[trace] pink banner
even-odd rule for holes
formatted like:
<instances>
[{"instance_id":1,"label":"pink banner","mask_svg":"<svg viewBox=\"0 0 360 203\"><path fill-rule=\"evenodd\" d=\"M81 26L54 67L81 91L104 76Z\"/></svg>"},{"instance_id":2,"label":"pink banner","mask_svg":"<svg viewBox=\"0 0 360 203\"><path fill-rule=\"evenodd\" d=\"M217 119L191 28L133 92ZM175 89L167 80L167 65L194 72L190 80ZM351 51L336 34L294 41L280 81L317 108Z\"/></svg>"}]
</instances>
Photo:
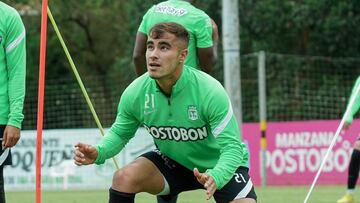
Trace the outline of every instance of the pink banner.
<instances>
[{"instance_id":1,"label":"pink banner","mask_svg":"<svg viewBox=\"0 0 360 203\"><path fill-rule=\"evenodd\" d=\"M267 185L307 185L311 184L316 174L340 123L340 120L331 120L329 121L313 121L291 122L276 122L268 123L266 133L268 146L267 147L266 159ZM348 165L354 142L360 134L360 120L355 120L351 126L347 131L341 131L340 135L323 168L323 170L318 180L317 184L346 184ZM260 139L260 128L258 123L245 123L242 130L244 143L245 141L249 147L250 153L250 172L253 182L257 185L261 184L260 170L261 166Z\"/></svg>"}]
</instances>

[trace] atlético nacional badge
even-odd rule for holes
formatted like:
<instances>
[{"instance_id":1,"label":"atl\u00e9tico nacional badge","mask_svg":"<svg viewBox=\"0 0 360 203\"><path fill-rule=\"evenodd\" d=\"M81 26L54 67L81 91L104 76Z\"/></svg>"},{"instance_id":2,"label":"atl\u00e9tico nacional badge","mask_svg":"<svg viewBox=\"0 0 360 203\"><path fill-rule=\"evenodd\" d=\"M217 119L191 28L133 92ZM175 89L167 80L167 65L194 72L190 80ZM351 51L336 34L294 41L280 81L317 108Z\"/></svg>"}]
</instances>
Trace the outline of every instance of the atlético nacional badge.
<instances>
[{"instance_id":1,"label":"atl\u00e9tico nacional badge","mask_svg":"<svg viewBox=\"0 0 360 203\"><path fill-rule=\"evenodd\" d=\"M189 106L188 107L188 118L191 120L197 120L198 118L198 114L196 106L192 105L191 105Z\"/></svg>"}]
</instances>

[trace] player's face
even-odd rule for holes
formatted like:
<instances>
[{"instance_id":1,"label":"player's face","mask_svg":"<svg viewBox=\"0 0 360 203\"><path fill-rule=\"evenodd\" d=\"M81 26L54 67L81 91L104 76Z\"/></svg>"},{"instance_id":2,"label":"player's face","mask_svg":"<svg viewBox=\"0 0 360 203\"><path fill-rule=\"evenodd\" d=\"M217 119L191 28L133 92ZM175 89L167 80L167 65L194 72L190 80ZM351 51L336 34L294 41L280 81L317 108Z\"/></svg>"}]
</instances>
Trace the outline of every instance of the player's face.
<instances>
[{"instance_id":1,"label":"player's face","mask_svg":"<svg viewBox=\"0 0 360 203\"><path fill-rule=\"evenodd\" d=\"M150 77L154 79L168 79L175 78L182 72L178 70L181 68L186 56L185 52L187 53L186 49L179 48L180 42L176 39L175 35L169 33L165 33L158 39L154 39L149 36L147 43L146 57L147 63L147 69Z\"/></svg>"}]
</instances>

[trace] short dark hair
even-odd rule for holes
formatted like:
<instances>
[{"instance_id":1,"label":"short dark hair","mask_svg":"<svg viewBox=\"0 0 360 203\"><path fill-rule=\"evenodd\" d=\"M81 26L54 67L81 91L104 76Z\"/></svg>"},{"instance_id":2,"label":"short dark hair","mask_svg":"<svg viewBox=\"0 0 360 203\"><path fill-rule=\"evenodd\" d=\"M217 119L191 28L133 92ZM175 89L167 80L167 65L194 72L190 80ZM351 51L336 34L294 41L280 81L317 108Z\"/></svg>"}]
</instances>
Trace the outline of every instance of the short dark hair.
<instances>
[{"instance_id":1,"label":"short dark hair","mask_svg":"<svg viewBox=\"0 0 360 203\"><path fill-rule=\"evenodd\" d=\"M177 39L178 39L184 42L185 43L185 47L187 47L189 42L189 34L185 28L181 25L177 23L171 22L166 22L162 23L159 23L155 25L151 28L149 32L149 36L154 39L158 39L162 37L164 33L169 33L175 35Z\"/></svg>"}]
</instances>

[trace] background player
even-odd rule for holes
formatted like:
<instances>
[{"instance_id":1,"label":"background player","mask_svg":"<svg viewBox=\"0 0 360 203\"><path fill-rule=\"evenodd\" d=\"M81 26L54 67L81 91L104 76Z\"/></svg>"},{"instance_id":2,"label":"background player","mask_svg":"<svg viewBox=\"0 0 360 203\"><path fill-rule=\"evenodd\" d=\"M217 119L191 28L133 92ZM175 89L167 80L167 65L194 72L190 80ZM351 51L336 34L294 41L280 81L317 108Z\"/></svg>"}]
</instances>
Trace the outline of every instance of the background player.
<instances>
[{"instance_id":1,"label":"background player","mask_svg":"<svg viewBox=\"0 0 360 203\"><path fill-rule=\"evenodd\" d=\"M355 142L349 165L348 174L347 187L347 191L345 195L340 199L336 202L339 203L351 203L355 202L353 193L355 189L359 174L360 164L360 136ZM352 107L349 115L346 119L344 125L344 130L347 130L351 124L353 120L354 115L357 113L360 107L360 97L358 94L355 100L354 104ZM351 97L350 95L349 101L353 99L352 98L356 96L356 90L360 84L360 77L358 77L352 90Z\"/></svg>"},{"instance_id":2,"label":"background player","mask_svg":"<svg viewBox=\"0 0 360 203\"><path fill-rule=\"evenodd\" d=\"M203 11L195 7L191 4L191 0L187 1L181 0L168 0L170 1L165 1L151 7L143 17L143 19L139 27L136 37L135 45L133 53L133 61L135 65L135 70L138 76L139 76L146 72L146 63L145 56L147 36L151 27L157 23L166 22L175 22L180 24L185 27L190 34L190 39L188 49L188 55L185 61L185 65L202 70L208 73L210 73L217 59L218 29L216 23Z\"/></svg>"},{"instance_id":3,"label":"background player","mask_svg":"<svg viewBox=\"0 0 360 203\"><path fill-rule=\"evenodd\" d=\"M16 144L20 138L20 132L21 126L24 116L22 112L24 103L25 93L26 58L25 28L20 16L16 10L8 5L0 1L0 136L2 139L2 146L0 160L0 203L5 203L4 181L3 170L4 165L11 165L12 163L10 148L16 145Z\"/></svg>"}]
</instances>

